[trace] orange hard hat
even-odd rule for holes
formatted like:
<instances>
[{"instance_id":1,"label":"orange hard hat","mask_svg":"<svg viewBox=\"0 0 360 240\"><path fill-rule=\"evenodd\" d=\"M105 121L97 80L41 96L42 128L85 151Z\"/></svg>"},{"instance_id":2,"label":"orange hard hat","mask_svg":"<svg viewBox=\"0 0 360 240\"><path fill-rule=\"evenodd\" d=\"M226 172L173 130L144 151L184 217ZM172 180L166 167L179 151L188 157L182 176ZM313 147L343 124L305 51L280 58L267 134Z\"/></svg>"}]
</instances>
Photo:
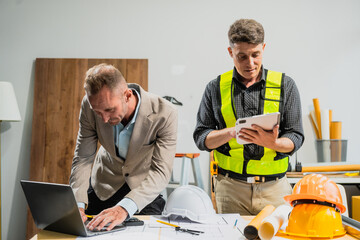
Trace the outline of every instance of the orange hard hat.
<instances>
[{"instance_id":1,"label":"orange hard hat","mask_svg":"<svg viewBox=\"0 0 360 240\"><path fill-rule=\"evenodd\" d=\"M347 210L343 203L341 195L340 190L336 184L336 183L331 180L325 176L320 174L311 174L302 178L294 187L292 194L284 197L285 200L293 206L293 202L299 200L315 200L321 202L326 202L334 205L343 213Z\"/></svg>"},{"instance_id":2,"label":"orange hard hat","mask_svg":"<svg viewBox=\"0 0 360 240\"><path fill-rule=\"evenodd\" d=\"M303 237L320 238L332 238L344 235L346 232L342 224L342 220L340 212L336 211L335 208L328 206L313 204L297 204L293 209L289 217L289 221L285 231L280 230L280 233L284 233L288 235L295 236Z\"/></svg>"}]
</instances>

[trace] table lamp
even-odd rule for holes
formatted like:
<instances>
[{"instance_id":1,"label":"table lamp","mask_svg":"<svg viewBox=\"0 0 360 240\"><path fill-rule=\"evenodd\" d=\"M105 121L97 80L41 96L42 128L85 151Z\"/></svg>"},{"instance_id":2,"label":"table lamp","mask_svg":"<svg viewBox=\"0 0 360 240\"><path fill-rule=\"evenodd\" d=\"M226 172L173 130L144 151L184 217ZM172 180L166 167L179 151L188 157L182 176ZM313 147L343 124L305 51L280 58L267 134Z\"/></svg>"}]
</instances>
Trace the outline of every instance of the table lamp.
<instances>
[{"instance_id":1,"label":"table lamp","mask_svg":"<svg viewBox=\"0 0 360 240\"><path fill-rule=\"evenodd\" d=\"M4 121L20 121L21 119L20 114L17 103L13 87L11 83L9 82L0 82L0 240L1 240L1 122Z\"/></svg>"}]
</instances>

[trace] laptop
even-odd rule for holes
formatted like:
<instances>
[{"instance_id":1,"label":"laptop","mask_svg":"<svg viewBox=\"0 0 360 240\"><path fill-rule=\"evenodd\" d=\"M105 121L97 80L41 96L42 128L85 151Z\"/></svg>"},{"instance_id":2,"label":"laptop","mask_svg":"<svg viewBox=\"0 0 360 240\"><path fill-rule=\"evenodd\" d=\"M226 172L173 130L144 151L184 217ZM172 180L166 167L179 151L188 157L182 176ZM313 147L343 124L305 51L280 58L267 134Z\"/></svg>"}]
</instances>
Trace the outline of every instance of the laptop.
<instances>
[{"instance_id":1,"label":"laptop","mask_svg":"<svg viewBox=\"0 0 360 240\"><path fill-rule=\"evenodd\" d=\"M102 230L92 231L86 228L82 220L73 191L70 185L22 180L20 182L35 223L37 228L52 231L79 236L84 236L84 237L124 230L127 227L123 224L118 225L111 231Z\"/></svg>"}]
</instances>

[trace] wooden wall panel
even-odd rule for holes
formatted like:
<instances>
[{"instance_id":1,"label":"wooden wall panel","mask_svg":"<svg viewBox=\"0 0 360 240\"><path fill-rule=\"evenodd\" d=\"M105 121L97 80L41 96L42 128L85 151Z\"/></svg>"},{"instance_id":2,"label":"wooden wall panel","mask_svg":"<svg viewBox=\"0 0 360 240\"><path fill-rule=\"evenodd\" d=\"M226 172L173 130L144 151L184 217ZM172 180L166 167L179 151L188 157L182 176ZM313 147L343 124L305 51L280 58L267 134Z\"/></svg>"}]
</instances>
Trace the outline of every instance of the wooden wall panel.
<instances>
[{"instance_id":1,"label":"wooden wall panel","mask_svg":"<svg viewBox=\"0 0 360 240\"><path fill-rule=\"evenodd\" d=\"M120 70L128 82L137 83L147 90L148 88L148 59L59 59L37 58L35 65L35 73L32 136L30 163L30 180L58 183L68 183L70 175L72 161L79 124L78 120L81 101L85 93L83 87L85 74L88 69L96 64L105 63L112 64ZM35 226L30 212L28 211L27 240L37 233L37 229Z\"/></svg>"}]
</instances>

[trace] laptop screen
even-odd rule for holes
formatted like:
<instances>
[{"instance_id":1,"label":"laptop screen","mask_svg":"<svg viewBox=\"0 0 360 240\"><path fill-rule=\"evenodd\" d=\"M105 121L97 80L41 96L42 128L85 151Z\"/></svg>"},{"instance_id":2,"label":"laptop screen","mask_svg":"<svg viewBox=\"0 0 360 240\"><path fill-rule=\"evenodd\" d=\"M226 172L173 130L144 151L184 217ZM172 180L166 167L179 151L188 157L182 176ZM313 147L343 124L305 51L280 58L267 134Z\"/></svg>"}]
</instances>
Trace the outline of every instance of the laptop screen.
<instances>
[{"instance_id":1,"label":"laptop screen","mask_svg":"<svg viewBox=\"0 0 360 240\"><path fill-rule=\"evenodd\" d=\"M38 228L53 231L81 236L87 236L86 230L81 218L75 198L72 189L69 185L49 183L20 180L24 192L31 212L35 223Z\"/></svg>"}]
</instances>

